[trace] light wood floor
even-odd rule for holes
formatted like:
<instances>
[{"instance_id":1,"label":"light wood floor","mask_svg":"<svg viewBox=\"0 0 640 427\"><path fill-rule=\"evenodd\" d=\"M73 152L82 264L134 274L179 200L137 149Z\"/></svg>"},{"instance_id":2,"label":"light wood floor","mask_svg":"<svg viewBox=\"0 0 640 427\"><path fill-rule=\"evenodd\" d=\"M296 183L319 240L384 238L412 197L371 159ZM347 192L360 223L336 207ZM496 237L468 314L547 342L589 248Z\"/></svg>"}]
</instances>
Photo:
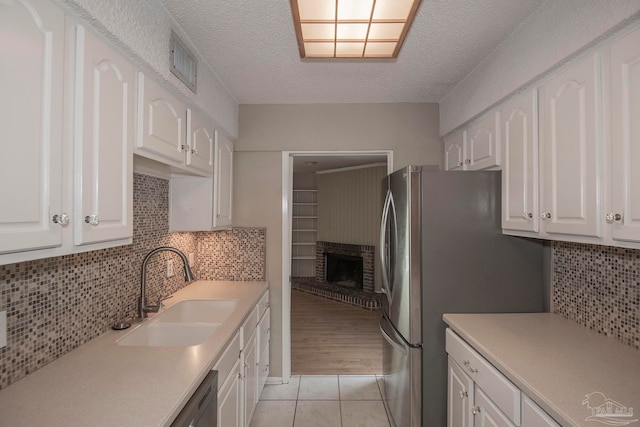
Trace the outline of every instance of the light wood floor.
<instances>
[{"instance_id":1,"label":"light wood floor","mask_svg":"<svg viewBox=\"0 0 640 427\"><path fill-rule=\"evenodd\" d=\"M324 299L298 291L292 290L291 331L292 374L316 375L321 374L382 374L382 338L378 325L379 312L369 311Z\"/></svg>"}]
</instances>

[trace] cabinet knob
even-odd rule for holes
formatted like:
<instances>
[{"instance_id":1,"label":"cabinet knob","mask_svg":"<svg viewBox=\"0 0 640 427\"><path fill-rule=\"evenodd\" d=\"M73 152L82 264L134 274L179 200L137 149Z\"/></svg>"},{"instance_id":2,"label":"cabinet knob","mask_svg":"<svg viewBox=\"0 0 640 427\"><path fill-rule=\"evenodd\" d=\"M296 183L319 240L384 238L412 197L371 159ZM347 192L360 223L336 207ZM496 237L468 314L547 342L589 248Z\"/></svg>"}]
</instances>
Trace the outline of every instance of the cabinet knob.
<instances>
[{"instance_id":1,"label":"cabinet knob","mask_svg":"<svg viewBox=\"0 0 640 427\"><path fill-rule=\"evenodd\" d=\"M608 223L620 222L622 220L622 216L621 215L617 213L610 212L606 214L605 218Z\"/></svg>"},{"instance_id":2,"label":"cabinet knob","mask_svg":"<svg viewBox=\"0 0 640 427\"><path fill-rule=\"evenodd\" d=\"M93 214L91 215L85 216L84 220L85 222L86 223L92 225L98 225L100 221L98 215Z\"/></svg>"},{"instance_id":3,"label":"cabinet knob","mask_svg":"<svg viewBox=\"0 0 640 427\"><path fill-rule=\"evenodd\" d=\"M469 394L465 391L461 391L463 390L459 391L459 394L461 399L465 399L468 395Z\"/></svg>"},{"instance_id":4,"label":"cabinet knob","mask_svg":"<svg viewBox=\"0 0 640 427\"><path fill-rule=\"evenodd\" d=\"M191 150L191 154L193 155L197 155L198 153L198 152L197 148L195 148Z\"/></svg>"},{"instance_id":5,"label":"cabinet knob","mask_svg":"<svg viewBox=\"0 0 640 427\"><path fill-rule=\"evenodd\" d=\"M464 166L463 165L463 162L458 162L457 166L460 167Z\"/></svg>"},{"instance_id":6,"label":"cabinet knob","mask_svg":"<svg viewBox=\"0 0 640 427\"><path fill-rule=\"evenodd\" d=\"M57 214L52 217L52 222L56 224L63 225L67 225L69 222L69 215L65 213L61 214Z\"/></svg>"},{"instance_id":7,"label":"cabinet knob","mask_svg":"<svg viewBox=\"0 0 640 427\"><path fill-rule=\"evenodd\" d=\"M481 412L481 408L479 406L475 406L471 408L471 411L473 415L476 415L480 413Z\"/></svg>"},{"instance_id":8,"label":"cabinet knob","mask_svg":"<svg viewBox=\"0 0 640 427\"><path fill-rule=\"evenodd\" d=\"M531 220L533 218L533 214L531 212L527 212L522 215L523 219L527 220Z\"/></svg>"},{"instance_id":9,"label":"cabinet knob","mask_svg":"<svg viewBox=\"0 0 640 427\"><path fill-rule=\"evenodd\" d=\"M470 163L471 165L471 160L469 159L465 159L465 164L469 165Z\"/></svg>"},{"instance_id":10,"label":"cabinet knob","mask_svg":"<svg viewBox=\"0 0 640 427\"><path fill-rule=\"evenodd\" d=\"M551 213L547 212L545 212L541 214L541 219L546 220L551 219Z\"/></svg>"},{"instance_id":11,"label":"cabinet knob","mask_svg":"<svg viewBox=\"0 0 640 427\"><path fill-rule=\"evenodd\" d=\"M187 151L189 150L189 146L185 144L182 144L180 147L181 150L183 151Z\"/></svg>"}]
</instances>

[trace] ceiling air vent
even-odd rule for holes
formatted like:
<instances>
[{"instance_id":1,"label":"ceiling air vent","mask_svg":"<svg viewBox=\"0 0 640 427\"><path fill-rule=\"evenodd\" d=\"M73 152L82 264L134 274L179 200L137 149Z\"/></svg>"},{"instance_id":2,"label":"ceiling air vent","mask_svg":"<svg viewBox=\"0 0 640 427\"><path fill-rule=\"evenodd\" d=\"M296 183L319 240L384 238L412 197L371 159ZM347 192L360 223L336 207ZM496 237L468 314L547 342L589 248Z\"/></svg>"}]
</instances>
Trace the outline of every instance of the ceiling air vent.
<instances>
[{"instance_id":1,"label":"ceiling air vent","mask_svg":"<svg viewBox=\"0 0 640 427\"><path fill-rule=\"evenodd\" d=\"M184 43L180 40L176 34L172 30L170 41L170 64L171 72L188 87L196 94L197 62L194 55L189 51Z\"/></svg>"}]
</instances>

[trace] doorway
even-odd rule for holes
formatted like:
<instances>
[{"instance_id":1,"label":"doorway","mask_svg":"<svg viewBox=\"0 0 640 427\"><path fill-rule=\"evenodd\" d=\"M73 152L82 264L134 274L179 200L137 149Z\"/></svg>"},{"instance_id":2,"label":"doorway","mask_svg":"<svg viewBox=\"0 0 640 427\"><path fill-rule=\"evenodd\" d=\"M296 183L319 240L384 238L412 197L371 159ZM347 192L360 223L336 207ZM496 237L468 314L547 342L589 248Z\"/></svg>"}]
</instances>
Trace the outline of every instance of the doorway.
<instances>
[{"instance_id":1,"label":"doorway","mask_svg":"<svg viewBox=\"0 0 640 427\"><path fill-rule=\"evenodd\" d=\"M291 348L292 344L291 337L292 298L291 277L292 268L293 214L294 174L303 171L309 173L315 173L322 170L343 170L351 168L361 168L374 164L386 165L386 173L390 173L393 169L392 151L386 150L368 150L363 151L313 151L283 152L282 187L283 200L282 229L282 269L283 273L282 296L282 323L283 327L282 336L282 350L283 382L288 382L291 375ZM308 264L312 264L311 250L307 248L309 252L299 256L301 261L308 260ZM309 295L296 295L296 300L304 301ZM311 243L311 239L304 240L300 243ZM316 300L314 306L319 307L321 302ZM302 244L296 246L312 246Z\"/></svg>"}]
</instances>

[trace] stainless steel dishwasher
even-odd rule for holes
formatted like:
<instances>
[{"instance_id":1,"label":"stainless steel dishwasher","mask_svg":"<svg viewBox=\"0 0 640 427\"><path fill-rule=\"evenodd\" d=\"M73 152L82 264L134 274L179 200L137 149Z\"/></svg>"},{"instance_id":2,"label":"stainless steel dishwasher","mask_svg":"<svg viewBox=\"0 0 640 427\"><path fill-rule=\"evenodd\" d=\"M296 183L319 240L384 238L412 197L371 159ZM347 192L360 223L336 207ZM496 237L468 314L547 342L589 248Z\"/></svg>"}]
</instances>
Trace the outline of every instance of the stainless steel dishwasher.
<instances>
[{"instance_id":1,"label":"stainless steel dishwasher","mask_svg":"<svg viewBox=\"0 0 640 427\"><path fill-rule=\"evenodd\" d=\"M218 372L211 370L196 391L189 400L176 419L171 425L171 427L217 427L217 376Z\"/></svg>"}]
</instances>

